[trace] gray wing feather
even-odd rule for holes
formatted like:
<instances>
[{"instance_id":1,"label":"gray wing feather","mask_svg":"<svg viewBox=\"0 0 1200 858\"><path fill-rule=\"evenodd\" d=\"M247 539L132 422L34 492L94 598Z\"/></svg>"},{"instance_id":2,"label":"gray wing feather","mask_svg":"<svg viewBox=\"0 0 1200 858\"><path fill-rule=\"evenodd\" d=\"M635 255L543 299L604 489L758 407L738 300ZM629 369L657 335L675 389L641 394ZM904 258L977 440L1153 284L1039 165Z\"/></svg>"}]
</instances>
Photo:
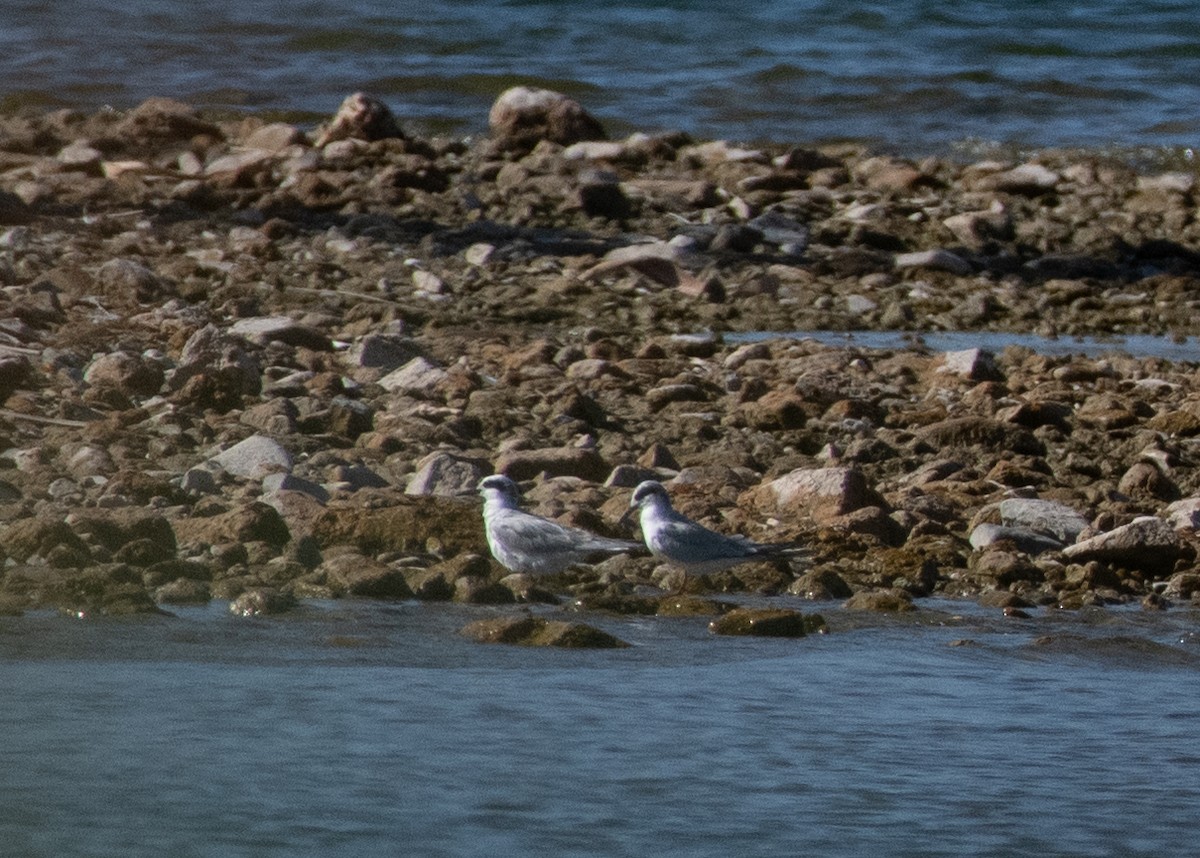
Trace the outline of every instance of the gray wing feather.
<instances>
[{"instance_id":1,"label":"gray wing feather","mask_svg":"<svg viewBox=\"0 0 1200 858\"><path fill-rule=\"evenodd\" d=\"M756 554L754 544L744 539L735 539L707 529L695 522L666 522L659 528L654 540L658 549L665 555L672 557L685 564L725 559L736 559L752 557Z\"/></svg>"},{"instance_id":2,"label":"gray wing feather","mask_svg":"<svg viewBox=\"0 0 1200 858\"><path fill-rule=\"evenodd\" d=\"M522 513L503 515L494 524L498 536L510 545L526 553L541 554L558 554L567 553L583 555L608 552L615 553L640 548L639 543L596 536L583 530L566 526L554 521Z\"/></svg>"}]
</instances>

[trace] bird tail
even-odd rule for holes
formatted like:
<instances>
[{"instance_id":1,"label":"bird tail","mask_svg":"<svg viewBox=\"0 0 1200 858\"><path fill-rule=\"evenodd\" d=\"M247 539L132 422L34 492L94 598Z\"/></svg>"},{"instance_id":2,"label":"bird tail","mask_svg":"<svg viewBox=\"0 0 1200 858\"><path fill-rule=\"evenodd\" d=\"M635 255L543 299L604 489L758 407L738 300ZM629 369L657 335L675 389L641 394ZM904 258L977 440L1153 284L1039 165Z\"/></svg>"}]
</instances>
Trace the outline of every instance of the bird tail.
<instances>
[{"instance_id":1,"label":"bird tail","mask_svg":"<svg viewBox=\"0 0 1200 858\"><path fill-rule=\"evenodd\" d=\"M813 553L807 545L796 542L789 543L774 543L762 544L757 554L764 557L785 559L791 561L801 561L809 559Z\"/></svg>"}]
</instances>

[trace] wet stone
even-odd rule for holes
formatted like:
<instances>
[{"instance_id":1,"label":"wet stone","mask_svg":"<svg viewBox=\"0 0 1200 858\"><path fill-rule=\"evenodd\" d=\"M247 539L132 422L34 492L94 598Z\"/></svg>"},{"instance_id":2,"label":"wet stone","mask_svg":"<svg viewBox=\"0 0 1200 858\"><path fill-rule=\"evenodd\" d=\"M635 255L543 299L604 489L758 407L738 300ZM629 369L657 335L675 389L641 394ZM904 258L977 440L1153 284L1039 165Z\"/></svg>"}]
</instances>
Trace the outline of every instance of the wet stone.
<instances>
[{"instance_id":1,"label":"wet stone","mask_svg":"<svg viewBox=\"0 0 1200 858\"><path fill-rule=\"evenodd\" d=\"M529 646L548 646L570 648L596 648L607 649L629 647L624 641L586 624L547 620L541 617L519 616L479 620L465 626L461 631L464 636L481 643L502 643Z\"/></svg>"},{"instance_id":2,"label":"wet stone","mask_svg":"<svg viewBox=\"0 0 1200 858\"><path fill-rule=\"evenodd\" d=\"M824 623L818 614L807 618L801 612L785 609L772 609L738 608L711 622L709 628L713 633L721 635L732 635L774 637L802 637Z\"/></svg>"}]
</instances>

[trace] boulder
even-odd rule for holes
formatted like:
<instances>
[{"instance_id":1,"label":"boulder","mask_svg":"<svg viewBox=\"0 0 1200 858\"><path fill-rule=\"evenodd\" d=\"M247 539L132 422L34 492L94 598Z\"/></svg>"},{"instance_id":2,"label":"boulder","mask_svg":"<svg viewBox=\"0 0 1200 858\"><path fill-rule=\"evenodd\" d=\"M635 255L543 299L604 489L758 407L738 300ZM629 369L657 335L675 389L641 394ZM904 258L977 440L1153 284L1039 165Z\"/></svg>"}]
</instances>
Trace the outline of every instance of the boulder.
<instances>
[{"instance_id":1,"label":"boulder","mask_svg":"<svg viewBox=\"0 0 1200 858\"><path fill-rule=\"evenodd\" d=\"M1159 574L1170 571L1180 552L1181 545L1173 527L1166 521L1153 516L1143 516L1125 525L1078 542L1062 551L1064 558L1072 562L1083 563L1094 560L1122 567L1137 569Z\"/></svg>"},{"instance_id":2,"label":"boulder","mask_svg":"<svg viewBox=\"0 0 1200 858\"><path fill-rule=\"evenodd\" d=\"M622 648L630 646L617 638L591 626L580 623L570 623L559 621L550 621L540 617L524 615L481 620L469 624L460 631L465 636L480 643L502 643L532 646L553 646L571 648Z\"/></svg>"},{"instance_id":3,"label":"boulder","mask_svg":"<svg viewBox=\"0 0 1200 858\"><path fill-rule=\"evenodd\" d=\"M518 86L504 91L493 104L489 112L489 128L493 136L507 148L532 148L539 140L546 140L565 146L585 140L600 140L608 138L602 125L575 100L563 94L547 89Z\"/></svg>"},{"instance_id":4,"label":"boulder","mask_svg":"<svg viewBox=\"0 0 1200 858\"><path fill-rule=\"evenodd\" d=\"M862 472L851 468L832 467L815 469L798 469L749 491L749 500L758 508L800 517L809 517L821 524L864 507L882 504L876 493L869 487Z\"/></svg>"},{"instance_id":5,"label":"boulder","mask_svg":"<svg viewBox=\"0 0 1200 858\"><path fill-rule=\"evenodd\" d=\"M1010 498L1000 502L999 511L1003 525L1013 528L1018 528L1051 538L1061 544L1072 544L1089 525L1088 519L1073 509L1058 502L1038 499Z\"/></svg>"},{"instance_id":6,"label":"boulder","mask_svg":"<svg viewBox=\"0 0 1200 858\"><path fill-rule=\"evenodd\" d=\"M782 609L737 608L710 622L709 627L714 634L727 635L780 637L803 637L810 631L818 630L824 624L819 615L806 617L799 611Z\"/></svg>"}]
</instances>

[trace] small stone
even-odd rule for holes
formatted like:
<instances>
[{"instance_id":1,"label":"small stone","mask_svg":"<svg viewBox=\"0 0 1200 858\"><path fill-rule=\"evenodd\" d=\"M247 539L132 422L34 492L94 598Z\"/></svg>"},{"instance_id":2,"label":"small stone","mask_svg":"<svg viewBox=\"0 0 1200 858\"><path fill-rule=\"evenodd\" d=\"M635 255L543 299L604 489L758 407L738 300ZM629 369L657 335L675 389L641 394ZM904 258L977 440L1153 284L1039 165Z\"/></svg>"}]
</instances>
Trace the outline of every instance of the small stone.
<instances>
[{"instance_id":1,"label":"small stone","mask_svg":"<svg viewBox=\"0 0 1200 858\"><path fill-rule=\"evenodd\" d=\"M1040 164L1027 163L1003 172L995 173L985 177L976 184L978 188L1026 196L1037 196L1053 191L1061 180L1061 176Z\"/></svg>"},{"instance_id":2,"label":"small stone","mask_svg":"<svg viewBox=\"0 0 1200 858\"><path fill-rule=\"evenodd\" d=\"M1191 497L1171 503L1166 509L1167 520L1177 530L1200 530L1200 497Z\"/></svg>"},{"instance_id":3,"label":"small stone","mask_svg":"<svg viewBox=\"0 0 1200 858\"><path fill-rule=\"evenodd\" d=\"M264 494L268 496L283 491L295 491L304 493L314 498L324 505L329 499L329 492L322 486L305 479L286 473L277 472L269 474L263 478L262 485Z\"/></svg>"},{"instance_id":4,"label":"small stone","mask_svg":"<svg viewBox=\"0 0 1200 858\"><path fill-rule=\"evenodd\" d=\"M366 368L377 368L389 372L398 368L414 358L420 356L420 349L410 337L392 334L369 334L357 342L346 354L347 361L354 366Z\"/></svg>"},{"instance_id":5,"label":"small stone","mask_svg":"<svg viewBox=\"0 0 1200 858\"><path fill-rule=\"evenodd\" d=\"M1131 497L1170 501L1178 499L1180 492L1178 486L1153 463L1144 461L1134 463L1122 476L1118 483L1118 491Z\"/></svg>"},{"instance_id":6,"label":"small stone","mask_svg":"<svg viewBox=\"0 0 1200 858\"><path fill-rule=\"evenodd\" d=\"M464 254L464 258L467 263L474 266L483 266L489 263L496 253L497 249L495 245L488 243L475 243L466 248Z\"/></svg>"},{"instance_id":7,"label":"small stone","mask_svg":"<svg viewBox=\"0 0 1200 858\"><path fill-rule=\"evenodd\" d=\"M56 158L66 169L88 172L99 173L103 156L101 152L84 141L76 141L66 146L60 150Z\"/></svg>"},{"instance_id":8,"label":"small stone","mask_svg":"<svg viewBox=\"0 0 1200 858\"><path fill-rule=\"evenodd\" d=\"M844 603L843 607L847 610L853 610L889 613L897 613L910 611L914 609L911 595L904 591L898 590L887 590L883 591L861 591L855 594Z\"/></svg>"},{"instance_id":9,"label":"small stone","mask_svg":"<svg viewBox=\"0 0 1200 858\"><path fill-rule=\"evenodd\" d=\"M253 342L265 345L271 342L279 342L318 351L332 351L332 344L327 336L308 326L300 323L286 316L240 318L229 328L228 333L234 336L239 336Z\"/></svg>"},{"instance_id":10,"label":"small stone","mask_svg":"<svg viewBox=\"0 0 1200 858\"><path fill-rule=\"evenodd\" d=\"M378 384L390 393L429 394L448 376L445 370L423 357L416 357L379 380Z\"/></svg>"},{"instance_id":11,"label":"small stone","mask_svg":"<svg viewBox=\"0 0 1200 858\"><path fill-rule=\"evenodd\" d=\"M986 549L1002 542L1012 543L1018 550L1031 555L1035 555L1049 551L1059 550L1064 547L1064 543L1052 538L1021 528L985 523L976 526L970 534L969 543L977 551Z\"/></svg>"},{"instance_id":12,"label":"small stone","mask_svg":"<svg viewBox=\"0 0 1200 858\"><path fill-rule=\"evenodd\" d=\"M215 456L211 459L228 473L239 477L257 479L276 471L290 472L292 465L292 457L284 447L273 439L260 435L252 435Z\"/></svg>"},{"instance_id":13,"label":"small stone","mask_svg":"<svg viewBox=\"0 0 1200 858\"><path fill-rule=\"evenodd\" d=\"M997 365L993 354L981 349L974 348L944 353L937 371L973 381L1003 380L1003 375Z\"/></svg>"},{"instance_id":14,"label":"small stone","mask_svg":"<svg viewBox=\"0 0 1200 858\"><path fill-rule=\"evenodd\" d=\"M947 218L942 222L957 238L970 248L980 250L990 241L997 240L1004 241L1012 239L1014 235L1014 226L1011 216L1002 204L997 203L990 210L965 212Z\"/></svg>"},{"instance_id":15,"label":"small stone","mask_svg":"<svg viewBox=\"0 0 1200 858\"><path fill-rule=\"evenodd\" d=\"M966 276L972 273L973 269L970 263L951 251L939 248L930 250L899 254L895 257L893 264L895 269L900 270L919 268L945 271L960 276Z\"/></svg>"},{"instance_id":16,"label":"small stone","mask_svg":"<svg viewBox=\"0 0 1200 858\"><path fill-rule=\"evenodd\" d=\"M245 141L246 147L277 153L293 145L304 142L304 134L296 126L281 122L267 124L255 130Z\"/></svg>"},{"instance_id":17,"label":"small stone","mask_svg":"<svg viewBox=\"0 0 1200 858\"><path fill-rule=\"evenodd\" d=\"M164 375L162 365L156 361L146 359L139 355L133 355L122 352L113 352L96 358L84 372L84 381L96 387L110 387L130 396L148 396L157 393L163 385Z\"/></svg>"},{"instance_id":18,"label":"small stone","mask_svg":"<svg viewBox=\"0 0 1200 858\"><path fill-rule=\"evenodd\" d=\"M229 607L230 613L243 617L249 617L281 614L295 607L296 601L293 597L284 594L273 588L267 587L257 587L245 591L232 601Z\"/></svg>"},{"instance_id":19,"label":"small stone","mask_svg":"<svg viewBox=\"0 0 1200 858\"><path fill-rule=\"evenodd\" d=\"M212 471L203 467L194 467L187 470L181 479L180 488L185 492L191 495L208 495L217 494L219 489Z\"/></svg>"}]
</instances>

